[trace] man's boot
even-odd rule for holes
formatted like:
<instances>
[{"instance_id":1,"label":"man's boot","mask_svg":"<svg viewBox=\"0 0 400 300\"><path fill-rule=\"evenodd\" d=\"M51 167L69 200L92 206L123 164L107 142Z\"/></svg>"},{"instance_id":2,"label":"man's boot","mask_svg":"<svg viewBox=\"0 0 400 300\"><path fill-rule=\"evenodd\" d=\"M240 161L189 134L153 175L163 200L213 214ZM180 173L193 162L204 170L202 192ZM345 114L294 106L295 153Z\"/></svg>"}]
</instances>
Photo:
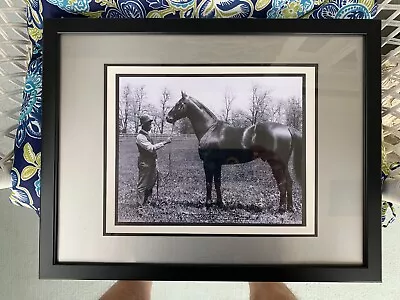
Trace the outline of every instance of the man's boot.
<instances>
[{"instance_id":1,"label":"man's boot","mask_svg":"<svg viewBox=\"0 0 400 300\"><path fill-rule=\"evenodd\" d=\"M144 200L143 204L146 204L151 196L152 196L152 189L148 189L147 191L146 189L144 196Z\"/></svg>"},{"instance_id":2,"label":"man's boot","mask_svg":"<svg viewBox=\"0 0 400 300\"><path fill-rule=\"evenodd\" d=\"M137 192L137 201L140 206L144 204L145 200L145 198L146 192L144 191L142 192Z\"/></svg>"}]
</instances>

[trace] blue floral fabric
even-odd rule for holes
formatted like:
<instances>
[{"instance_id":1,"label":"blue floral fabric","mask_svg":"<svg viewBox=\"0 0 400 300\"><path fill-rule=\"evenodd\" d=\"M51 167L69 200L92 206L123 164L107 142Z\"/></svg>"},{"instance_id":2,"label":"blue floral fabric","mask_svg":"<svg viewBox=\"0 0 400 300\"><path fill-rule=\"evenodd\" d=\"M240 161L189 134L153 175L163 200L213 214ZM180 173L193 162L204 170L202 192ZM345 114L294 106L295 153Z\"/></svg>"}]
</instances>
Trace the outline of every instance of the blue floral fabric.
<instances>
[{"instance_id":1,"label":"blue floral fabric","mask_svg":"<svg viewBox=\"0 0 400 300\"><path fill-rule=\"evenodd\" d=\"M336 18L357 19L373 19L377 13L377 3L373 0L25 0L27 4L27 29L32 45L32 53L26 76L26 82L14 149L15 156L12 171L12 184L10 200L17 205L32 208L40 217L40 182L41 148L42 62L42 52L43 20L49 18L87 17L96 18L265 18L314 18L332 19Z\"/></svg>"}]
</instances>

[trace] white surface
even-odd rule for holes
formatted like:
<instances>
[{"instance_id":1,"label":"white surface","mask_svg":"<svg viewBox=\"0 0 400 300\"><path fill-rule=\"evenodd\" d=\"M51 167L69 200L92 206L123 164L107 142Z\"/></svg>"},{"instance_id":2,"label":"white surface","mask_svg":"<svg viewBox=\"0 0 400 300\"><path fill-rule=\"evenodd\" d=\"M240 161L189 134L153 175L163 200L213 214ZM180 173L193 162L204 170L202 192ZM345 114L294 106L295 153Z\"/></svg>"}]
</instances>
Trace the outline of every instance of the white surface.
<instances>
[{"instance_id":1,"label":"white surface","mask_svg":"<svg viewBox=\"0 0 400 300\"><path fill-rule=\"evenodd\" d=\"M108 281L56 281L38 280L38 235L39 219L32 210L14 206L7 201L9 192L0 190L0 299L15 300L96 300L114 282ZM400 293L400 240L399 236L400 226L400 219L383 230L383 284L328 284L298 283L289 285L300 300L398 300ZM193 282L183 283L155 282L153 289L153 300L248 300L248 283L201 283Z\"/></svg>"},{"instance_id":2,"label":"white surface","mask_svg":"<svg viewBox=\"0 0 400 300\"><path fill-rule=\"evenodd\" d=\"M398 178L390 178L386 179L383 186L382 195L382 200L394 203L397 205L400 205L400 178L396 177Z\"/></svg>"},{"instance_id":3,"label":"white surface","mask_svg":"<svg viewBox=\"0 0 400 300\"><path fill-rule=\"evenodd\" d=\"M362 60L362 38L349 36L270 36L262 38L258 35L250 36L222 36L148 35L133 34L125 35L67 34L61 38L61 81L59 175L59 261L87 261L221 263L327 263L360 264L362 260ZM318 92L318 175L318 237L287 237L247 238L245 244L242 238L190 238L103 236L103 168L104 64L166 63L178 64L195 62L200 63L319 63ZM345 44L351 55L343 57L337 53ZM86 145L77 160L76 145ZM90 162L83 169L82 162ZM294 44L299 48L292 52Z\"/></svg>"},{"instance_id":4,"label":"white surface","mask_svg":"<svg viewBox=\"0 0 400 300\"><path fill-rule=\"evenodd\" d=\"M400 30L400 0L379 0L378 11L378 18L382 20L381 28L382 38L382 101L382 124L384 141L383 142L388 155L387 159L391 162L396 162L400 160L400 97L399 91L400 77L400 40L399 36Z\"/></svg>"},{"instance_id":5,"label":"white surface","mask_svg":"<svg viewBox=\"0 0 400 300\"><path fill-rule=\"evenodd\" d=\"M26 29L25 12L24 8L26 5L23 0L2 0L0 3L0 189L11 187L10 164L13 153L14 140L17 123L22 101L22 93L24 86L25 78L25 74L28 58L28 44Z\"/></svg>"},{"instance_id":6,"label":"white surface","mask_svg":"<svg viewBox=\"0 0 400 300\"><path fill-rule=\"evenodd\" d=\"M10 188L12 185L10 173L11 172L12 162L8 162L4 164L1 164L0 162L0 190Z\"/></svg>"},{"instance_id":7,"label":"white surface","mask_svg":"<svg viewBox=\"0 0 400 300\"><path fill-rule=\"evenodd\" d=\"M16 128L22 100L22 92L24 87L25 77L25 73L29 56L28 47L29 43L27 39L26 26L25 18L26 14L24 8L26 5L23 0L1 0L0 3L0 160L13 150L14 140L15 134L14 129ZM0 188L5 185L0 184Z\"/></svg>"}]
</instances>

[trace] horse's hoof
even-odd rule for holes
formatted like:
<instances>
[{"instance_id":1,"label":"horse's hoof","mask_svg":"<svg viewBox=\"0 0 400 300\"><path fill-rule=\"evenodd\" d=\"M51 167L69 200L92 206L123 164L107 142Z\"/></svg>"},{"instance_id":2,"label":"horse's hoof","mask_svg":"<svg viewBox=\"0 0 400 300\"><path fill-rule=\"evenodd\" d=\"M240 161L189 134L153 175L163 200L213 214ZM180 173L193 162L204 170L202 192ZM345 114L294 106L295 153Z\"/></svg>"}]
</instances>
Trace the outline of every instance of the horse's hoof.
<instances>
[{"instance_id":1,"label":"horse's hoof","mask_svg":"<svg viewBox=\"0 0 400 300\"><path fill-rule=\"evenodd\" d=\"M292 207L288 207L287 210L288 212L293 213L294 212L294 208Z\"/></svg>"},{"instance_id":2,"label":"horse's hoof","mask_svg":"<svg viewBox=\"0 0 400 300\"><path fill-rule=\"evenodd\" d=\"M281 214L285 213L286 209L283 207L279 207L278 212Z\"/></svg>"},{"instance_id":3,"label":"horse's hoof","mask_svg":"<svg viewBox=\"0 0 400 300\"><path fill-rule=\"evenodd\" d=\"M205 207L207 209L209 209L210 208L212 204L208 202L206 202Z\"/></svg>"}]
</instances>

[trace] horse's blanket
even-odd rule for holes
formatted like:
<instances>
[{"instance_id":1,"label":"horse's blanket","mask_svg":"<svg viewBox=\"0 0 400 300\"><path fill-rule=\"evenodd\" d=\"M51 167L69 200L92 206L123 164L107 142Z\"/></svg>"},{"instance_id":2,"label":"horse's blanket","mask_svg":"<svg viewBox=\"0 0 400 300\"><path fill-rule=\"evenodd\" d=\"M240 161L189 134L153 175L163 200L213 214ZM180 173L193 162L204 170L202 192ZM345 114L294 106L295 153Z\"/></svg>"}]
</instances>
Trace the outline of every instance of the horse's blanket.
<instances>
[{"instance_id":1,"label":"horse's blanket","mask_svg":"<svg viewBox=\"0 0 400 300\"><path fill-rule=\"evenodd\" d=\"M277 123L259 123L246 127L234 127L222 121L216 121L199 141L199 152L200 158L204 161L214 161L222 164L234 164L250 162L255 159L260 158L265 161L272 159L286 162L289 158L290 154L291 142L292 137L290 132L287 127ZM284 150L278 148L278 139L287 141L288 145Z\"/></svg>"}]
</instances>

